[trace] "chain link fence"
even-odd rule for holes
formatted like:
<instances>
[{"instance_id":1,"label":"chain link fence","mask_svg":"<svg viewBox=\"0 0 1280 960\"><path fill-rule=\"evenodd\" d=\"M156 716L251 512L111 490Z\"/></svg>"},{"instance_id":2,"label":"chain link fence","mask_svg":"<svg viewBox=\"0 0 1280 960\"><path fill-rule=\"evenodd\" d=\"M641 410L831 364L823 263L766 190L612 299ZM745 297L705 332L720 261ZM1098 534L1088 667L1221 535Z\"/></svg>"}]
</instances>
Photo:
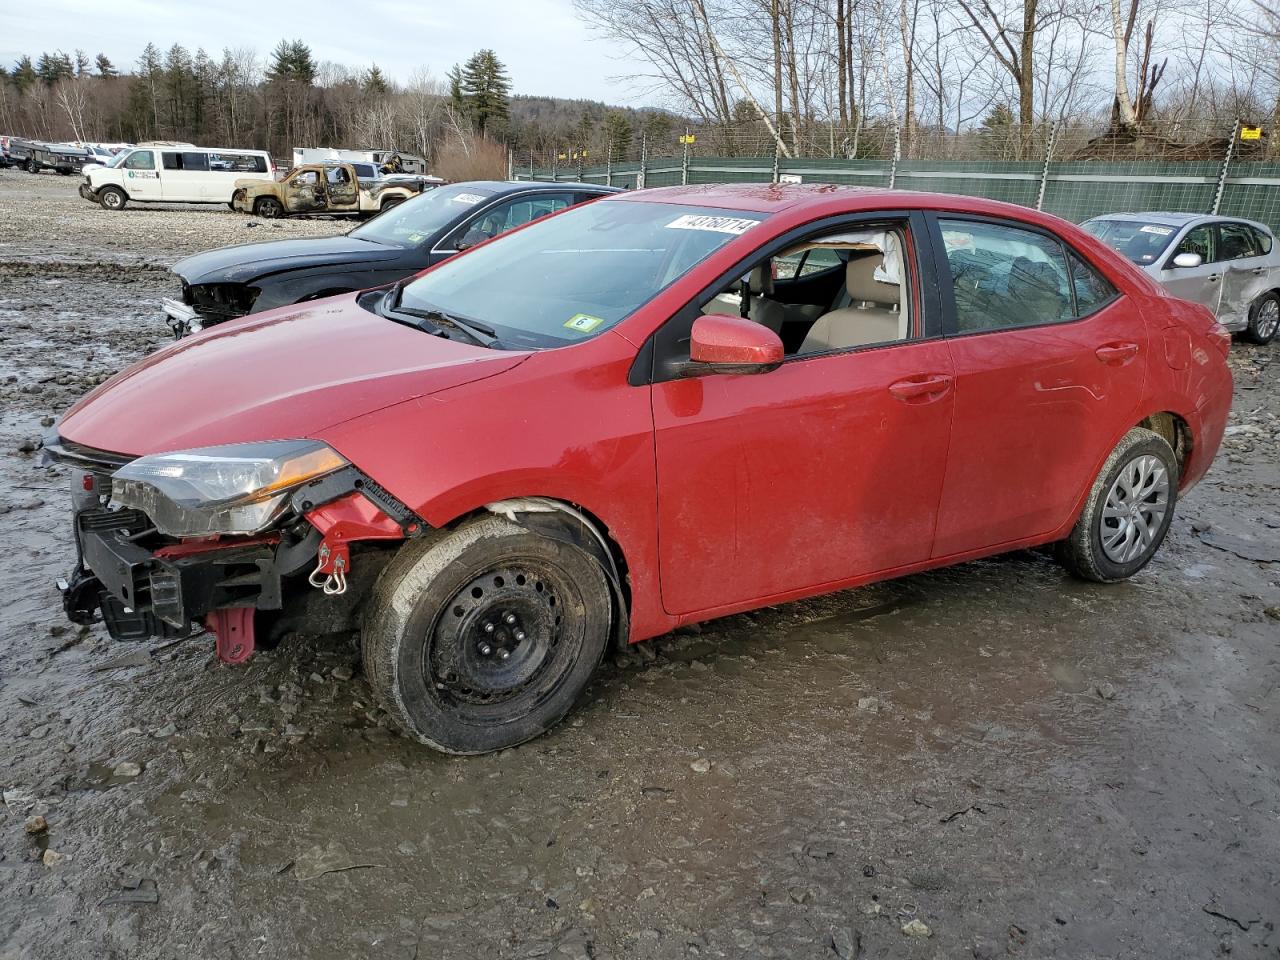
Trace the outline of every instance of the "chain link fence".
<instances>
[{"instance_id":1,"label":"chain link fence","mask_svg":"<svg viewBox=\"0 0 1280 960\"><path fill-rule=\"evenodd\" d=\"M705 128L626 144L625 150L566 147L547 154L510 155L511 178L604 183L628 189L717 182L818 182L972 195L1029 206L1078 222L1105 212L1158 210L1223 214L1263 221L1280 233L1280 130L1242 120L1210 120L1149 122L1137 133L1118 132L1104 122L1062 122L1021 129L1017 124L948 134L921 127L909 129L882 124L848 130L829 125L824 143L815 127L792 139L784 129L781 144L752 125L729 129Z\"/></svg>"}]
</instances>

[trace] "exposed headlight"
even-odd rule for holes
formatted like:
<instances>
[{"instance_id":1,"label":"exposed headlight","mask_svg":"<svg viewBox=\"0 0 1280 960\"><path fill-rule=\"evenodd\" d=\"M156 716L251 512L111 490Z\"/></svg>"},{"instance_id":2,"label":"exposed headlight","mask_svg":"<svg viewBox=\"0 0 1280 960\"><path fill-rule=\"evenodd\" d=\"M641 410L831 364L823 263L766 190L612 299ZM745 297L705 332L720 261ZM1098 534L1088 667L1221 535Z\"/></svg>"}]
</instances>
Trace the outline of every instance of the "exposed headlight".
<instances>
[{"instance_id":1,"label":"exposed headlight","mask_svg":"<svg viewBox=\"0 0 1280 960\"><path fill-rule=\"evenodd\" d=\"M305 440L290 440L220 446L147 456L134 460L112 474L112 499L123 506L144 511L161 533L178 538L219 534L255 534L269 527L285 510L289 493L299 485L347 466L348 461L323 443Z\"/></svg>"}]
</instances>

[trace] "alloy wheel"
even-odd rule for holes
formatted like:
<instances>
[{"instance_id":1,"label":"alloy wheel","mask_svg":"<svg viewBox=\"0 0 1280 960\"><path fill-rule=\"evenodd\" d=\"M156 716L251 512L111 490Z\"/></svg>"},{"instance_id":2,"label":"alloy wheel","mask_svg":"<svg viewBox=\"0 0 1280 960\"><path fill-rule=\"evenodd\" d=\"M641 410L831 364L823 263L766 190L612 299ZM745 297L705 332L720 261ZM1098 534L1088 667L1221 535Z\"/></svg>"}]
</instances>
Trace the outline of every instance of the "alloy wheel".
<instances>
[{"instance_id":1,"label":"alloy wheel","mask_svg":"<svg viewBox=\"0 0 1280 960\"><path fill-rule=\"evenodd\" d=\"M1127 564L1151 548L1161 529L1169 504L1170 484L1168 471L1159 458L1149 453L1134 459L1123 468L1108 492L1101 519L1101 546L1107 558L1116 564Z\"/></svg>"},{"instance_id":2,"label":"alloy wheel","mask_svg":"<svg viewBox=\"0 0 1280 960\"><path fill-rule=\"evenodd\" d=\"M1259 305L1255 321L1255 329L1260 340L1269 340L1274 336L1280 324L1280 301L1270 296Z\"/></svg>"}]
</instances>

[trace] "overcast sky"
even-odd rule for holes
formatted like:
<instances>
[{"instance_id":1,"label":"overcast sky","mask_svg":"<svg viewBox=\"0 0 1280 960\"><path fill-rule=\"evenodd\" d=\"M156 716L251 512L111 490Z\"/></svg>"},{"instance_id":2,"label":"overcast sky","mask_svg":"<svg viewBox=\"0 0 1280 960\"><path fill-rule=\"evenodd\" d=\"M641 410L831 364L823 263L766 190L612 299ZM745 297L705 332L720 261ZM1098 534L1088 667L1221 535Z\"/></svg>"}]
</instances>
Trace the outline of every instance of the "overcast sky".
<instances>
[{"instance_id":1,"label":"overcast sky","mask_svg":"<svg viewBox=\"0 0 1280 960\"><path fill-rule=\"evenodd\" d=\"M8 68L20 54L81 48L93 56L102 51L121 69L131 68L148 40L164 50L177 41L193 52L201 46L215 59L224 47L255 46L263 60L280 38L300 38L310 46L316 59L363 67L373 62L401 82L424 64L438 77L480 48L492 47L510 71L515 93L594 99L638 106L624 75L641 72L625 51L593 36L573 12L571 0L311 0L281 3L270 0L116 0L112 3L40 0L34 3L0 0L0 61Z\"/></svg>"}]
</instances>

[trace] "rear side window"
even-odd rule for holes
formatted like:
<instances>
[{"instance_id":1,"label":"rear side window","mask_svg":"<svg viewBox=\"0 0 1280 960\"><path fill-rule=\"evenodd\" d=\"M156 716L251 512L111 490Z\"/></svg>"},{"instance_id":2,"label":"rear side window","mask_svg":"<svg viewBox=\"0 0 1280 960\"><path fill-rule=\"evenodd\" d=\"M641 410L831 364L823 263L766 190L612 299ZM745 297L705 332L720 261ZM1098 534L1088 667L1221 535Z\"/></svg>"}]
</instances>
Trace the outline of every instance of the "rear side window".
<instances>
[{"instance_id":1,"label":"rear side window","mask_svg":"<svg viewBox=\"0 0 1280 960\"><path fill-rule=\"evenodd\" d=\"M956 333L966 333L1031 326L1074 319L1072 284L1061 243L1043 234L1011 226L941 219L939 225L953 285Z\"/></svg>"},{"instance_id":2,"label":"rear side window","mask_svg":"<svg viewBox=\"0 0 1280 960\"><path fill-rule=\"evenodd\" d=\"M1075 316L1083 317L1093 313L1112 300L1118 295L1114 287L1094 269L1073 253L1068 255L1071 268L1071 276L1075 302Z\"/></svg>"},{"instance_id":3,"label":"rear side window","mask_svg":"<svg viewBox=\"0 0 1280 960\"><path fill-rule=\"evenodd\" d=\"M257 154L245 154L229 152L208 153L209 170L214 171L240 174L247 173L266 173L268 168L266 158Z\"/></svg>"},{"instance_id":4,"label":"rear side window","mask_svg":"<svg viewBox=\"0 0 1280 960\"><path fill-rule=\"evenodd\" d=\"M209 170L208 158L207 154L196 152L163 152L162 157L163 168L167 170L204 171Z\"/></svg>"},{"instance_id":5,"label":"rear side window","mask_svg":"<svg viewBox=\"0 0 1280 960\"><path fill-rule=\"evenodd\" d=\"M1219 260L1226 261L1259 256L1256 240L1256 235L1252 228L1244 224L1234 223L1220 223L1218 227L1219 235Z\"/></svg>"}]
</instances>

